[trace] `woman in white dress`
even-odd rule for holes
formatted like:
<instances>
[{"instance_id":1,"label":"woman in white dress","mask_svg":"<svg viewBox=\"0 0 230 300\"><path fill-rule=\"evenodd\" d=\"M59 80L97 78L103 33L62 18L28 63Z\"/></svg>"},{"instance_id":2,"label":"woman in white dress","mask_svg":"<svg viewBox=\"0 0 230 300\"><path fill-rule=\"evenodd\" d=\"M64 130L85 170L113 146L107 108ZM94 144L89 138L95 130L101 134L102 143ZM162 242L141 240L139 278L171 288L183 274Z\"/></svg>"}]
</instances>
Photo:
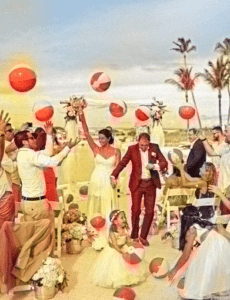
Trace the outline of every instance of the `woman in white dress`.
<instances>
[{"instance_id":1,"label":"woman in white dress","mask_svg":"<svg viewBox=\"0 0 230 300\"><path fill-rule=\"evenodd\" d=\"M101 146L98 146L94 141L89 132L83 111L82 110L79 114L80 121L82 122L82 127L88 143L94 154L95 160L95 168L90 179L88 199L87 217L89 221L94 213L102 213L106 218L108 220L110 212L115 209L118 209L119 207L115 186L111 186L110 176L113 170L119 162L121 158L120 150L113 147L111 145L113 142L113 138L111 132L107 129L103 129L99 131L99 142Z\"/></svg>"},{"instance_id":2,"label":"woman in white dress","mask_svg":"<svg viewBox=\"0 0 230 300\"><path fill-rule=\"evenodd\" d=\"M216 230L213 224L206 220L201 220L199 210L195 206L191 206L184 209L181 221L180 250L184 251L172 270L168 274L169 280L174 280L182 277L178 285L178 292L183 299L215 299L218 294L218 299L230 299L226 298L226 295L230 296L230 232L226 231L222 225L218 224Z\"/></svg>"}]
</instances>

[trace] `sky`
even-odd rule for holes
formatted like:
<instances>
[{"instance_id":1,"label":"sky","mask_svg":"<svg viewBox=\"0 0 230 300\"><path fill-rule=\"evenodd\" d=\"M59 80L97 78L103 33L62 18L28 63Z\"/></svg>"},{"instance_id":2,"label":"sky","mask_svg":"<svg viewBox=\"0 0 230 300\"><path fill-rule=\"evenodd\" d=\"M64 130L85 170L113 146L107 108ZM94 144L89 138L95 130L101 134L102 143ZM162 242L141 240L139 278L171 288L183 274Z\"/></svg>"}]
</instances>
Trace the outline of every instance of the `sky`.
<instances>
[{"instance_id":1,"label":"sky","mask_svg":"<svg viewBox=\"0 0 230 300\"><path fill-rule=\"evenodd\" d=\"M168 0L141 0L92 1L86 0L79 3L72 1L51 0L47 1L17 0L1 0L0 5L0 37L1 43L0 54L0 100L1 108L10 112L13 125L17 127L23 122L32 120L35 122L32 109L35 102L42 100L47 100L53 105L55 110L54 119L55 125L63 125L65 115L59 102L68 99L73 95L84 95L88 103L88 120L90 127L101 127L109 125L110 120L108 105L111 100L123 100L127 104L128 110L126 115L117 121L115 127L133 126L133 116L135 108L142 104L150 104L153 97L167 105L168 110L163 119L163 128L185 127L185 123L178 115L178 109L185 101L184 94L175 87L165 83L166 78L175 78L174 71L183 65L183 56L172 50L174 41L181 37L191 40L198 49L187 56L188 66L193 68L194 73L203 72L204 68L208 68L208 61L215 61L219 55L213 51L217 42L222 42L226 37L230 37L229 24L230 4L224 0L213 1L207 0L194 1ZM194 91L203 126L209 126L218 125L218 92L212 89L200 78ZM18 93L10 87L8 77L10 70L20 64L24 64L32 68L37 73L37 83L34 89L26 93ZM111 78L111 87L104 93L95 92L90 85L90 78L97 71L104 71ZM222 111L224 124L226 122L229 99L225 89L222 98ZM197 117L190 121L194 126L198 126Z\"/></svg>"}]
</instances>

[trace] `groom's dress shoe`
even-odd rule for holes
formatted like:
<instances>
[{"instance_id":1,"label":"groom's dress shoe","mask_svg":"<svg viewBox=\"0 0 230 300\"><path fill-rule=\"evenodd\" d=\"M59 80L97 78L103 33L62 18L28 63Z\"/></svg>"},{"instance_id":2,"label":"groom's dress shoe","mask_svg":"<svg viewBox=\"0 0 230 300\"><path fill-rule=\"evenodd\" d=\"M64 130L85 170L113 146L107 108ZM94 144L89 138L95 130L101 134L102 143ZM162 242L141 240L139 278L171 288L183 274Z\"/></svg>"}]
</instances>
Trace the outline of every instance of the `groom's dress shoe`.
<instances>
[{"instance_id":1,"label":"groom's dress shoe","mask_svg":"<svg viewBox=\"0 0 230 300\"><path fill-rule=\"evenodd\" d=\"M140 237L139 239L143 246L149 247L148 246L150 245L148 241Z\"/></svg>"}]
</instances>

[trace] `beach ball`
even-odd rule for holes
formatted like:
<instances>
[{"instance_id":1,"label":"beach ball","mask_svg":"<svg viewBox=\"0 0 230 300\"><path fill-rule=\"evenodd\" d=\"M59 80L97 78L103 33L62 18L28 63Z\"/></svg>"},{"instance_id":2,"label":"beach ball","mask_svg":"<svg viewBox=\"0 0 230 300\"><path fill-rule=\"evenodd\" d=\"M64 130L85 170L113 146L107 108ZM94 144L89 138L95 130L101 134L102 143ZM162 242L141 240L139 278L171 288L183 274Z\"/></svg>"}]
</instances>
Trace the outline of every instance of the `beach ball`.
<instances>
[{"instance_id":1,"label":"beach ball","mask_svg":"<svg viewBox=\"0 0 230 300\"><path fill-rule=\"evenodd\" d=\"M118 289L114 292L113 296L113 300L135 300L136 296L136 294L133 289L126 287L122 287Z\"/></svg>"},{"instance_id":2,"label":"beach ball","mask_svg":"<svg viewBox=\"0 0 230 300\"><path fill-rule=\"evenodd\" d=\"M20 67L13 70L9 75L9 80L11 87L15 90L19 92L26 92L30 90L35 86L36 82L36 75L34 71L30 69L24 67Z\"/></svg>"},{"instance_id":3,"label":"beach ball","mask_svg":"<svg viewBox=\"0 0 230 300\"><path fill-rule=\"evenodd\" d=\"M176 148L174 148L168 152L168 158L173 164L179 160L182 161L183 159L183 154L181 150Z\"/></svg>"},{"instance_id":4,"label":"beach ball","mask_svg":"<svg viewBox=\"0 0 230 300\"><path fill-rule=\"evenodd\" d=\"M138 120L141 121L147 121L150 117L150 109L146 106L139 106L135 111L135 115Z\"/></svg>"},{"instance_id":5,"label":"beach ball","mask_svg":"<svg viewBox=\"0 0 230 300\"><path fill-rule=\"evenodd\" d=\"M132 265L139 264L142 260L145 250L141 243L133 243L132 245L128 247L127 252L123 257L126 262Z\"/></svg>"},{"instance_id":6,"label":"beach ball","mask_svg":"<svg viewBox=\"0 0 230 300\"><path fill-rule=\"evenodd\" d=\"M195 108L193 107L194 106L188 103L187 103L185 104L179 108L179 114L181 118L188 120L194 117L195 113Z\"/></svg>"},{"instance_id":7,"label":"beach ball","mask_svg":"<svg viewBox=\"0 0 230 300\"><path fill-rule=\"evenodd\" d=\"M91 225L96 229L100 229L100 228L104 227L104 226L106 222L105 217L100 213L95 213L92 217L90 221Z\"/></svg>"},{"instance_id":8,"label":"beach ball","mask_svg":"<svg viewBox=\"0 0 230 300\"><path fill-rule=\"evenodd\" d=\"M98 92L103 92L107 90L110 86L111 82L110 78L103 72L97 72L91 77L91 81L90 82L93 89Z\"/></svg>"},{"instance_id":9,"label":"beach ball","mask_svg":"<svg viewBox=\"0 0 230 300\"><path fill-rule=\"evenodd\" d=\"M151 261L149 266L149 270L152 275L157 278L161 278L166 277L168 272L170 268L169 264L166 259L160 257L156 257Z\"/></svg>"},{"instance_id":10,"label":"beach ball","mask_svg":"<svg viewBox=\"0 0 230 300\"><path fill-rule=\"evenodd\" d=\"M38 121L45 122L50 120L53 115L54 111L53 106L47 101L39 101L37 102L36 102L33 108L33 111L35 115L35 117Z\"/></svg>"},{"instance_id":11,"label":"beach ball","mask_svg":"<svg viewBox=\"0 0 230 300\"><path fill-rule=\"evenodd\" d=\"M112 102L111 102L109 106L109 110L113 117L119 118L124 116L125 115L127 111L127 107L126 103L120 100L116 100Z\"/></svg>"}]
</instances>

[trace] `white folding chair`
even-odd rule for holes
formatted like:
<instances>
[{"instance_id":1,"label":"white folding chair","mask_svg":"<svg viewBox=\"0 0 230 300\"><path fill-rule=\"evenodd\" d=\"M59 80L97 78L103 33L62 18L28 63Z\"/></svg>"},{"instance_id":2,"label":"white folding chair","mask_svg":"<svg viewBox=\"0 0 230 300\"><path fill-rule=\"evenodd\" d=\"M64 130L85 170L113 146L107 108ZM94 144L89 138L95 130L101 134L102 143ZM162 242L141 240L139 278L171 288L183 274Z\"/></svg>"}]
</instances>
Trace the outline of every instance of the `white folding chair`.
<instances>
[{"instance_id":1,"label":"white folding chair","mask_svg":"<svg viewBox=\"0 0 230 300\"><path fill-rule=\"evenodd\" d=\"M189 204L194 204L195 199L195 193L196 189L192 188L175 188L171 189L169 188L166 193L162 211L162 215L163 217L166 209L167 227L168 230L170 226L170 212L173 211L177 211L178 213L178 217L180 216L179 209L184 207ZM184 194L187 198L186 204L184 205L177 205L171 206L169 197L174 196L183 196Z\"/></svg>"},{"instance_id":2,"label":"white folding chair","mask_svg":"<svg viewBox=\"0 0 230 300\"><path fill-rule=\"evenodd\" d=\"M68 210L68 203L67 205L66 200L68 196L69 193L70 195L69 189L70 191L70 184L61 184L63 185L58 185L57 188L58 193L59 197L59 202L62 202L63 204L63 210L66 211Z\"/></svg>"}]
</instances>

